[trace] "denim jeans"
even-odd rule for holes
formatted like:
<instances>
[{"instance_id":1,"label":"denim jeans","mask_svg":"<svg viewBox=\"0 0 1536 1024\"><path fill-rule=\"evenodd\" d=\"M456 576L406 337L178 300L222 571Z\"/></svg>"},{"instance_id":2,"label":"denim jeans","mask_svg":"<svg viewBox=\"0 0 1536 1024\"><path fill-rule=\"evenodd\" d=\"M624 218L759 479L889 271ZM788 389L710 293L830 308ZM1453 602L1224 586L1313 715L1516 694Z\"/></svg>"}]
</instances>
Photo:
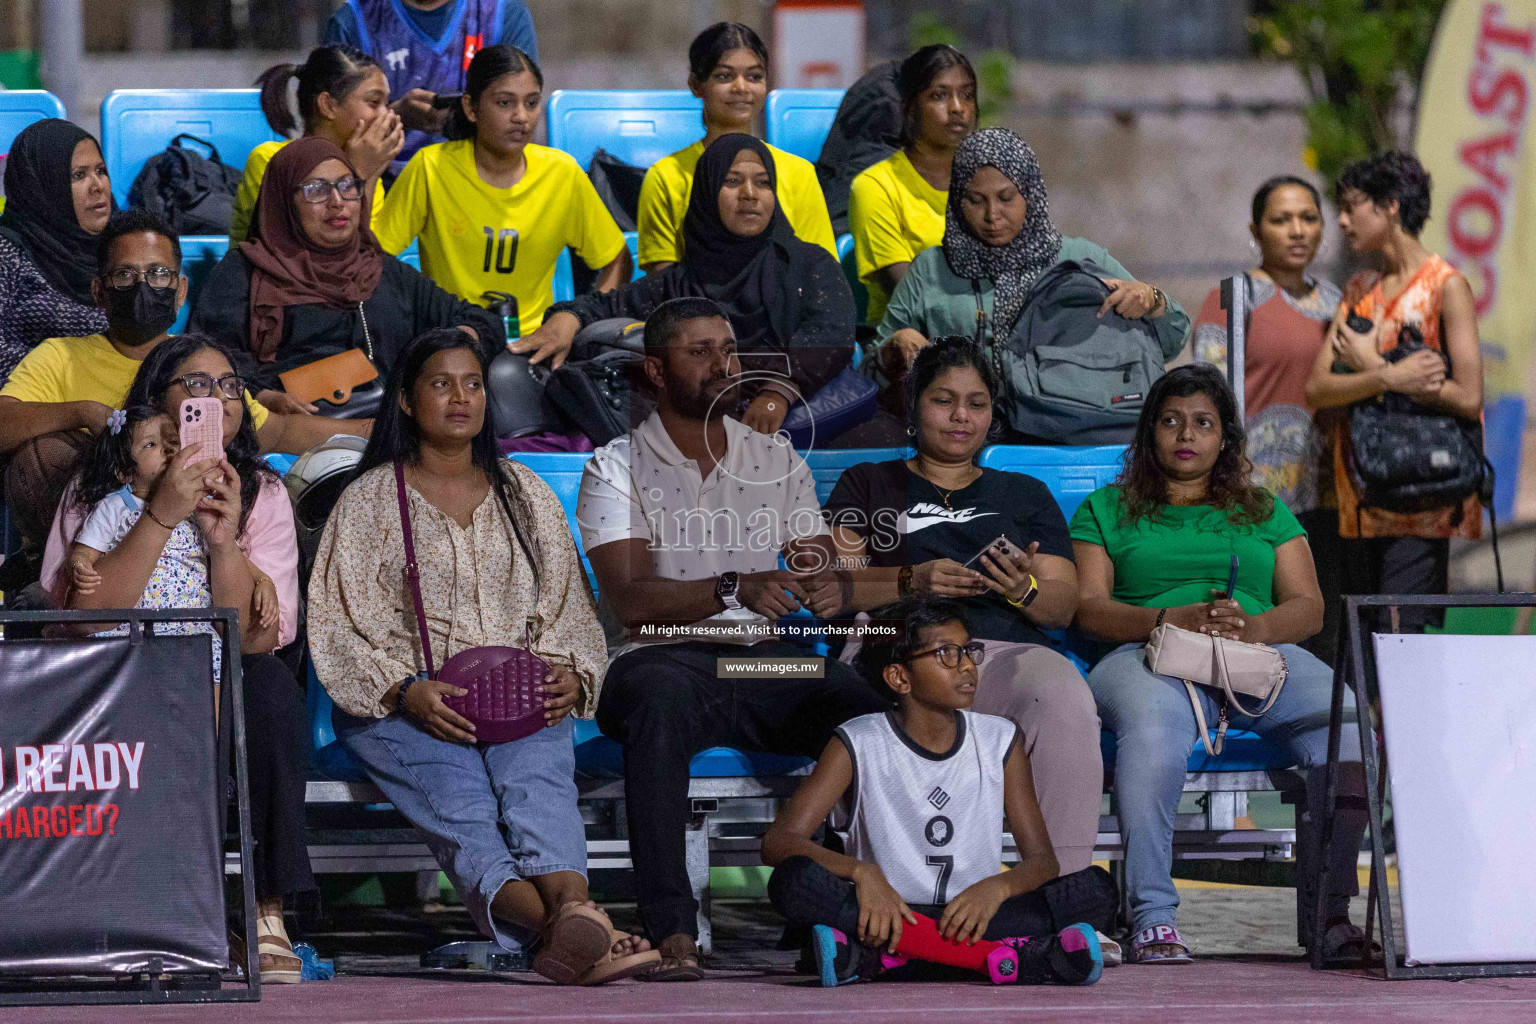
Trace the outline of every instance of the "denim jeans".
<instances>
[{"instance_id":1,"label":"denim jeans","mask_svg":"<svg viewBox=\"0 0 1536 1024\"><path fill-rule=\"evenodd\" d=\"M1189 755L1197 739L1196 722L1184 682L1148 670L1141 642L1121 646L1098 663L1087 677L1105 727L1118 738L1113 787L1125 851L1126 882L1132 917L1132 935L1154 925L1175 925L1179 897L1171 877L1173 833ZM1295 765L1307 769L1308 812L1316 824L1322 822L1323 769L1327 761L1328 722L1333 678L1330 667L1295 644L1277 645L1289 668L1286 683L1274 706L1258 720L1230 712L1231 729L1251 729L1287 751ZM1341 770L1340 799L1335 815L1334 845L1329 853L1330 885L1329 916L1346 913L1349 899L1358 893L1356 859L1366 824L1364 781L1353 697L1345 692L1345 722L1340 749ZM1197 687L1208 724L1215 725L1220 705L1206 687ZM1311 866L1306 853L1298 849L1298 875Z\"/></svg>"},{"instance_id":2,"label":"denim jeans","mask_svg":"<svg viewBox=\"0 0 1536 1024\"><path fill-rule=\"evenodd\" d=\"M506 883L561 871L586 872L585 829L577 807L572 719L513 742L464 744L440 740L397 712L382 719L358 719L335 709L332 716L338 738L390 800L427 838L427 844L464 902L480 931L511 951L526 948L534 936L491 915L491 902Z\"/></svg>"}]
</instances>

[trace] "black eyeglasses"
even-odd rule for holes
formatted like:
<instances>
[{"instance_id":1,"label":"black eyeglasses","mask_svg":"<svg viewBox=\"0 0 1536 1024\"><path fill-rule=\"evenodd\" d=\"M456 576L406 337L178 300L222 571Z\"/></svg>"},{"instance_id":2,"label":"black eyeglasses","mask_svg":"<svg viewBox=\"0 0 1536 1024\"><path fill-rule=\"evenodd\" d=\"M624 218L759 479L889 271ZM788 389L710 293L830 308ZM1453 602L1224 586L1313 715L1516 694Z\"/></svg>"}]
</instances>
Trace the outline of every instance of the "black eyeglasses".
<instances>
[{"instance_id":1,"label":"black eyeglasses","mask_svg":"<svg viewBox=\"0 0 1536 1024\"><path fill-rule=\"evenodd\" d=\"M909 655L905 661L909 662L923 657L936 656L942 666L952 669L959 667L962 655L968 656L974 664L979 666L983 661L985 652L984 645L977 640L964 645L946 644L930 650Z\"/></svg>"},{"instance_id":2,"label":"black eyeglasses","mask_svg":"<svg viewBox=\"0 0 1536 1024\"><path fill-rule=\"evenodd\" d=\"M313 204L326 203L333 192L343 201L357 200L361 197L363 182L355 177L348 177L334 182L319 178L309 179L299 185L297 191L304 200Z\"/></svg>"},{"instance_id":3,"label":"black eyeglasses","mask_svg":"<svg viewBox=\"0 0 1536 1024\"><path fill-rule=\"evenodd\" d=\"M142 279L155 288L166 288L171 286L179 276L177 270L160 265L155 265L143 271L133 267L119 267L102 276L103 281L111 288L124 290L135 287Z\"/></svg>"},{"instance_id":4,"label":"black eyeglasses","mask_svg":"<svg viewBox=\"0 0 1536 1024\"><path fill-rule=\"evenodd\" d=\"M218 378L206 373L192 373L175 378L175 382L180 383L192 398L210 397L216 386L226 399L240 399L246 390L246 380L238 375L232 374Z\"/></svg>"}]
</instances>

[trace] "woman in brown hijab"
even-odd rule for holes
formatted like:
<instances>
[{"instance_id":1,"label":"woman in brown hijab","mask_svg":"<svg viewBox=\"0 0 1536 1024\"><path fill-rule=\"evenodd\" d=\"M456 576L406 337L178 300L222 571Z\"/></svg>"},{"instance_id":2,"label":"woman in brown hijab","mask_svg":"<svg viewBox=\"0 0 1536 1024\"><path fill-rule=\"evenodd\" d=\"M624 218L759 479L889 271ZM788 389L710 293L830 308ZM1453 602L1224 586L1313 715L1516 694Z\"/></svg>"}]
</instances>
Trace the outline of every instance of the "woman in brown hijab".
<instances>
[{"instance_id":1,"label":"woman in brown hijab","mask_svg":"<svg viewBox=\"0 0 1536 1024\"><path fill-rule=\"evenodd\" d=\"M329 140L308 136L284 147L269 164L259 195L250 238L230 251L204 282L188 329L212 335L252 357L252 364L240 369L255 380L250 390L283 389L278 374L354 348L362 349L383 376L412 339L434 328L460 326L472 329L489 356L503 349L503 324L487 310L456 298L380 248L369 227L370 199L342 150Z\"/></svg>"}]
</instances>

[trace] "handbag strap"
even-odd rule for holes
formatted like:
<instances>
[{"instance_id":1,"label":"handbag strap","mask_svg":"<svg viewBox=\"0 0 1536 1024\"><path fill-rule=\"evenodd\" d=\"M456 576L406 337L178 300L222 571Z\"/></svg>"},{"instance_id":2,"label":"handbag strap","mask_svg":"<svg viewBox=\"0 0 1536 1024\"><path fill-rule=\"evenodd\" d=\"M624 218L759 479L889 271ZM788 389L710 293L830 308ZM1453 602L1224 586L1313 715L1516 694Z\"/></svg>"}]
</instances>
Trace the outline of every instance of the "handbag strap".
<instances>
[{"instance_id":1,"label":"handbag strap","mask_svg":"<svg viewBox=\"0 0 1536 1024\"><path fill-rule=\"evenodd\" d=\"M394 471L406 559L405 576L411 593L428 679L435 677L428 629L420 587L418 566L416 560L403 465L397 459L394 463Z\"/></svg>"},{"instance_id":2,"label":"handbag strap","mask_svg":"<svg viewBox=\"0 0 1536 1024\"><path fill-rule=\"evenodd\" d=\"M1216 658L1217 678L1227 700L1242 714L1251 718L1261 717L1271 709L1278 698L1286 680L1284 675L1271 690L1268 698L1257 711L1250 711L1245 708L1231 686L1229 672L1226 659L1225 643L1221 637L1211 637Z\"/></svg>"},{"instance_id":3,"label":"handbag strap","mask_svg":"<svg viewBox=\"0 0 1536 1024\"><path fill-rule=\"evenodd\" d=\"M1205 751L1211 756L1218 756L1222 753L1229 723L1227 718L1225 706L1221 709L1216 740L1213 746L1209 736L1209 729L1203 710L1203 706L1195 686L1189 679L1183 679L1197 723L1198 734Z\"/></svg>"}]
</instances>

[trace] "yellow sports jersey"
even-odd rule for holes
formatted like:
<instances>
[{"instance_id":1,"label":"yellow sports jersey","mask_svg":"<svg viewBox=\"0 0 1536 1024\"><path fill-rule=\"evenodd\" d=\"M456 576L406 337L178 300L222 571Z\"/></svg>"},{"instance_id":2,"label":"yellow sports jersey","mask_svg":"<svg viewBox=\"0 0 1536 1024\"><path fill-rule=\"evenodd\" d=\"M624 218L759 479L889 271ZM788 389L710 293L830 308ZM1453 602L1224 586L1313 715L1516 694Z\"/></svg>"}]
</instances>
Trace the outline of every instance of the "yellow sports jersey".
<instances>
[{"instance_id":1,"label":"yellow sports jersey","mask_svg":"<svg viewBox=\"0 0 1536 1024\"><path fill-rule=\"evenodd\" d=\"M229 234L231 247L246 240L264 175L267 167L277 152L291 140L262 143L252 150L245 165L242 181L237 191ZM376 232L380 221L386 190L376 178L372 198L370 224Z\"/></svg>"},{"instance_id":2,"label":"yellow sports jersey","mask_svg":"<svg viewBox=\"0 0 1536 1024\"><path fill-rule=\"evenodd\" d=\"M677 262L682 259L683 239L683 221L689 202L695 167L706 148L702 140L656 162L647 172L642 185L638 211L638 262L642 266L660 262ZM813 165L802 158L768 145L775 163L777 186L776 199L798 238L824 248L836 258L837 250L827 206Z\"/></svg>"},{"instance_id":3,"label":"yellow sports jersey","mask_svg":"<svg viewBox=\"0 0 1536 1024\"><path fill-rule=\"evenodd\" d=\"M419 236L421 271L444 289L474 303L489 307L486 292L500 291L517 297L522 336L540 327L551 301L555 264L561 250L569 246L593 269L603 268L625 250L625 238L589 180L572 157L561 151L533 144L525 146L526 169L522 180L507 190L490 186L481 179L475 164L473 139L431 145L420 149L397 178L376 233L385 251L398 254Z\"/></svg>"},{"instance_id":4,"label":"yellow sports jersey","mask_svg":"<svg viewBox=\"0 0 1536 1024\"><path fill-rule=\"evenodd\" d=\"M45 340L28 353L16 367L0 392L0 396L24 402L51 403L94 401L114 409L122 407L141 363L119 353L103 334L77 338L53 338ZM268 411L253 399L248 390L244 399L253 427L259 429L268 417Z\"/></svg>"},{"instance_id":5,"label":"yellow sports jersey","mask_svg":"<svg viewBox=\"0 0 1536 1024\"><path fill-rule=\"evenodd\" d=\"M850 191L849 224L855 247L856 271L869 293L867 323L878 324L884 315L890 298L874 279L874 271L896 264L911 262L917 254L942 242L948 192L935 189L917 172L904 152L900 151L866 169L852 180Z\"/></svg>"}]
</instances>

